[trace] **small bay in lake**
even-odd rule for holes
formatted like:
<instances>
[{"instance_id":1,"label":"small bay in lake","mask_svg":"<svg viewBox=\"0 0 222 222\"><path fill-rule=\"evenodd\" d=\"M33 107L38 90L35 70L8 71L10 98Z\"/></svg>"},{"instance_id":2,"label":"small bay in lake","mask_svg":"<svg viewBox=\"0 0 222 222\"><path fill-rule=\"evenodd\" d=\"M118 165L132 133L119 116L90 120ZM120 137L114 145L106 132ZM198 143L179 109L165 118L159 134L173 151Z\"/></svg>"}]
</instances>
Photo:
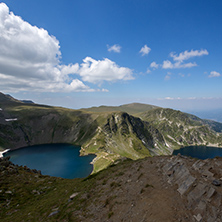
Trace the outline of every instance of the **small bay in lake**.
<instances>
[{"instance_id":1,"label":"small bay in lake","mask_svg":"<svg viewBox=\"0 0 222 222\"><path fill-rule=\"evenodd\" d=\"M41 145L38 145L26 147L10 151L4 154L4 156L11 156L10 160L15 164L21 165L25 166L25 165L31 169L36 169L41 171L43 175L48 175L52 176L72 179L73 178L82 178L87 176L93 171L93 165L89 163L95 158L95 155L79 156L80 147L69 144L45 144Z\"/></svg>"},{"instance_id":2,"label":"small bay in lake","mask_svg":"<svg viewBox=\"0 0 222 222\"><path fill-rule=\"evenodd\" d=\"M174 150L173 153L173 155L177 155L179 152L182 155L188 156L200 159L204 159L218 157L222 157L222 148L215 147L199 146L188 146L190 147L185 147L178 150Z\"/></svg>"}]
</instances>

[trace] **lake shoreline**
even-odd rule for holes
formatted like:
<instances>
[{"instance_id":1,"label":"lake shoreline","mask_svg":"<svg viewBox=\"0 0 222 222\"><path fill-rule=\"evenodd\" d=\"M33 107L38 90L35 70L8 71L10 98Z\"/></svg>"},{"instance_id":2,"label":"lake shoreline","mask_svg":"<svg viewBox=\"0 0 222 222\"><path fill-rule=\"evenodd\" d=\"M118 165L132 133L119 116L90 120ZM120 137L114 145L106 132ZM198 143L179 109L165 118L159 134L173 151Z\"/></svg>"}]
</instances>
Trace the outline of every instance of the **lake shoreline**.
<instances>
[{"instance_id":1,"label":"lake shoreline","mask_svg":"<svg viewBox=\"0 0 222 222\"><path fill-rule=\"evenodd\" d=\"M60 144L47 144L35 145L12 150L7 154L3 156L11 156L11 162L18 165L24 165L30 168L30 169L34 169L41 170L42 175L47 175L69 179L85 177L91 174L94 167L91 163L95 156L95 155L80 156L80 151L81 147L70 144L58 143Z\"/></svg>"}]
</instances>

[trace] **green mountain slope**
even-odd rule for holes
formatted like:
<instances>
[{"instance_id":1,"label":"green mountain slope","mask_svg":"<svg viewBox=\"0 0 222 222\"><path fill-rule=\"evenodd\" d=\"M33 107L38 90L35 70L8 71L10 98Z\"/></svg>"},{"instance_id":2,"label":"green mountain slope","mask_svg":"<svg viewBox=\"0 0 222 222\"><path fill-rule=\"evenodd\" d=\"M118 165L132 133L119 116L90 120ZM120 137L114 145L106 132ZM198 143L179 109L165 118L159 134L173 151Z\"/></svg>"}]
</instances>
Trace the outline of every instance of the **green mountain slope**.
<instances>
[{"instance_id":1,"label":"green mountain slope","mask_svg":"<svg viewBox=\"0 0 222 222\"><path fill-rule=\"evenodd\" d=\"M131 104L113 108L109 107L107 112L98 108L94 113L91 109L81 110L75 110L58 107L54 107L22 102L14 99L11 97L0 93L0 149L14 149L31 145L50 143L69 143L81 146L81 155L86 155L92 153L97 156L94 160L94 172L99 171L121 158L126 157L134 160L148 156L171 154L173 150L183 146L194 145L201 145L222 146L222 136L220 132L222 124L201 119L195 116L170 109L156 108L153 106L141 104ZM114 109L121 109L125 111L116 111ZM137 117L128 113L135 113ZM144 112L140 111L147 110Z\"/></svg>"},{"instance_id":2,"label":"green mountain slope","mask_svg":"<svg viewBox=\"0 0 222 222\"><path fill-rule=\"evenodd\" d=\"M34 104L28 104L18 101L11 100L6 97L0 100L0 105L1 109L0 116L0 146L5 149L8 148L13 149L30 145L49 143L70 143L81 146L81 154L86 155L90 153L94 153L98 156L94 161L94 172L101 170L117 159L124 157L135 159L142 158L146 156L150 156L153 152L154 144L159 142L161 135L157 133L153 134L156 130L141 121L141 119L131 116L129 114L121 112L90 113L79 110L72 110L59 107L53 107Z\"/></svg>"},{"instance_id":3,"label":"green mountain slope","mask_svg":"<svg viewBox=\"0 0 222 222\"><path fill-rule=\"evenodd\" d=\"M119 106L105 106L95 107L84 109L80 109L84 111L97 112L114 112L118 111L127 112L127 113L132 115L138 113L147 111L152 109L157 108L157 106L145 104L137 103L130 103L132 104L127 104Z\"/></svg>"},{"instance_id":4,"label":"green mountain slope","mask_svg":"<svg viewBox=\"0 0 222 222\"><path fill-rule=\"evenodd\" d=\"M166 143L168 147L174 148L179 148L182 146L199 145L222 146L222 138L220 132L219 134L222 124L211 121L201 119L193 115L170 109L157 108L147 112L140 114L141 119L148 122L152 125L158 129L163 136Z\"/></svg>"}]
</instances>

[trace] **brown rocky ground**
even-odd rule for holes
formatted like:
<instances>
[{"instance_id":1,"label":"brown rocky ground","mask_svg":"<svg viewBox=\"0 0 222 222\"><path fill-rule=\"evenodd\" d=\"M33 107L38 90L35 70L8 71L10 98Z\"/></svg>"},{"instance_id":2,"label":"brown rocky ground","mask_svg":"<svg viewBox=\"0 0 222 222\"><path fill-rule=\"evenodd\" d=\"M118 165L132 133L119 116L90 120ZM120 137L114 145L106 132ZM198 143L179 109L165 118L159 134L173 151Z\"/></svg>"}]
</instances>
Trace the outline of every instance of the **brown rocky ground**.
<instances>
[{"instance_id":1,"label":"brown rocky ground","mask_svg":"<svg viewBox=\"0 0 222 222\"><path fill-rule=\"evenodd\" d=\"M142 222L148 221L152 222L173 221L205 221L209 222L222 221L222 210L221 201L222 189L221 185L222 169L222 158L217 158L210 160L200 160L188 158L181 156L164 156L160 157L155 157L134 161L126 160L118 164L113 165L107 169L84 179L77 179L71 180L57 179L40 175L35 172L26 172L26 181L28 173L35 178L34 185L29 189L32 194L29 198L29 205L33 204L33 208L26 209L30 206L18 208L15 214L10 206L15 206L18 200L4 196L7 191L5 187L1 188L1 206L4 213L1 214L2 221L17 221L12 218L19 218L19 221L123 221ZM40 188L36 187L41 179L41 186L47 185L49 191L33 195L33 189L36 193ZM9 204L3 204L6 198ZM12 175L17 175L16 169ZM8 180L7 186L12 186ZM14 193L16 194L16 189L22 189L22 187L15 189ZM11 178L9 173L6 178ZM7 179L1 175L1 179ZM1 186L6 185L1 182ZM21 175L21 168L19 172Z\"/></svg>"},{"instance_id":2,"label":"brown rocky ground","mask_svg":"<svg viewBox=\"0 0 222 222\"><path fill-rule=\"evenodd\" d=\"M80 212L73 212L80 220L85 221L177 221L222 221L221 206L221 193L220 180L222 171L220 167L222 163L221 159L207 160L203 161L177 156L171 157L155 157L128 163L122 166L114 167L103 180L98 180L89 198L89 202L85 208L86 214L82 219Z\"/></svg>"}]
</instances>

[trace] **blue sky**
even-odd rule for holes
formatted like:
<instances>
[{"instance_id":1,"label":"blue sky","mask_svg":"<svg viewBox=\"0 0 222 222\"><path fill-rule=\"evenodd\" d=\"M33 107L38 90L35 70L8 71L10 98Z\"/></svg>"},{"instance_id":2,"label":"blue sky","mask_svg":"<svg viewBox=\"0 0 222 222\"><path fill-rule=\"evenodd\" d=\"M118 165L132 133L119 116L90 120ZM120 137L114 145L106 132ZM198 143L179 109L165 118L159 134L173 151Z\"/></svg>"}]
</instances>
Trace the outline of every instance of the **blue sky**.
<instances>
[{"instance_id":1,"label":"blue sky","mask_svg":"<svg viewBox=\"0 0 222 222\"><path fill-rule=\"evenodd\" d=\"M222 108L222 65L221 61L222 55L222 1L194 0L79 0L72 1L60 0L31 0L10 0L1 2L0 7L0 91L10 94L19 99L30 99L38 103L74 108L78 108L103 105L119 105L134 102L146 103L188 111L193 110L202 110Z\"/></svg>"}]
</instances>

